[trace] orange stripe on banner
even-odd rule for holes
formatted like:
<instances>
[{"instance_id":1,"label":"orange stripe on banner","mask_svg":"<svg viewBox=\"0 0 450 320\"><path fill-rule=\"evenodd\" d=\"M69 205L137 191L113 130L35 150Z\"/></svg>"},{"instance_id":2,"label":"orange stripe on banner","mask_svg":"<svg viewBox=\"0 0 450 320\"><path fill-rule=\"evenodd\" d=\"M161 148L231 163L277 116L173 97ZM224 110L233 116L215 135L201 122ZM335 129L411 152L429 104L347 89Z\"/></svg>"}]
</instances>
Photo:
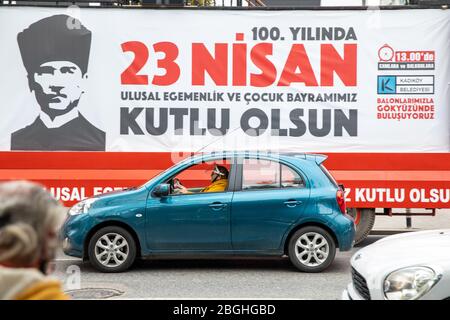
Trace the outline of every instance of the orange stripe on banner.
<instances>
[{"instance_id":1,"label":"orange stripe on banner","mask_svg":"<svg viewBox=\"0 0 450 320\"><path fill-rule=\"evenodd\" d=\"M334 170L330 170L330 171L337 181L338 180L371 181L371 180L378 181L450 181L450 171L385 171L381 170L377 171L362 171L350 170L346 171Z\"/></svg>"},{"instance_id":2,"label":"orange stripe on banner","mask_svg":"<svg viewBox=\"0 0 450 320\"><path fill-rule=\"evenodd\" d=\"M66 170L70 169L105 170L163 170L178 162L192 153L146 152L40 152L30 152L8 151L0 153L0 169L57 169ZM329 170L388 170L395 171L426 170L439 171L450 170L450 152L444 153L326 153L329 157L324 164Z\"/></svg>"},{"instance_id":3,"label":"orange stripe on banner","mask_svg":"<svg viewBox=\"0 0 450 320\"><path fill-rule=\"evenodd\" d=\"M60 169L54 170L50 169L24 170L0 170L0 180L13 179L46 180L145 180L158 174L161 170L83 170L66 170Z\"/></svg>"},{"instance_id":4,"label":"orange stripe on banner","mask_svg":"<svg viewBox=\"0 0 450 320\"><path fill-rule=\"evenodd\" d=\"M40 169L34 170L2 169L0 172L0 180L16 180L20 179L37 180L139 180L146 181L157 175L162 170L98 170L72 169L68 170L60 169ZM381 170L377 171L359 170L329 170L338 181L434 181L450 181L450 171L385 171ZM189 172L185 172L180 175L180 179L193 180L209 180L210 170L190 170Z\"/></svg>"},{"instance_id":5,"label":"orange stripe on banner","mask_svg":"<svg viewBox=\"0 0 450 320\"><path fill-rule=\"evenodd\" d=\"M24 170L12 170L0 170L0 180L138 180L147 181L158 174L163 170L63 170L59 169L55 170L50 169ZM209 180L211 170L189 170L191 171L180 174L179 178L187 180Z\"/></svg>"}]
</instances>

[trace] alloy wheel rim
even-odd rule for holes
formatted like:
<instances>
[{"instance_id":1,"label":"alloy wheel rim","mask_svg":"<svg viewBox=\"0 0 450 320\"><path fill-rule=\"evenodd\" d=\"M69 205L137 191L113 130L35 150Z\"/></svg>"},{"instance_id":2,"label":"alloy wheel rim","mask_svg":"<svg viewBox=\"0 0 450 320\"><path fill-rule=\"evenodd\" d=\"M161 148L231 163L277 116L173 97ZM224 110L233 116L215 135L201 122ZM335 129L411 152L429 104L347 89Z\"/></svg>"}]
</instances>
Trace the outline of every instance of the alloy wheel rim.
<instances>
[{"instance_id":1,"label":"alloy wheel rim","mask_svg":"<svg viewBox=\"0 0 450 320\"><path fill-rule=\"evenodd\" d=\"M299 262L306 266L311 267L315 267L319 266L324 263L327 259L329 255L329 250L330 250L328 242L324 236L318 233L314 232L308 232L299 237L295 245L295 253L297 258Z\"/></svg>"},{"instance_id":2,"label":"alloy wheel rim","mask_svg":"<svg viewBox=\"0 0 450 320\"><path fill-rule=\"evenodd\" d=\"M95 256L98 262L102 264L103 266L112 268L119 266L124 263L127 259L129 254L129 246L127 241L122 235L115 233L107 233L98 239L95 246Z\"/></svg>"}]
</instances>

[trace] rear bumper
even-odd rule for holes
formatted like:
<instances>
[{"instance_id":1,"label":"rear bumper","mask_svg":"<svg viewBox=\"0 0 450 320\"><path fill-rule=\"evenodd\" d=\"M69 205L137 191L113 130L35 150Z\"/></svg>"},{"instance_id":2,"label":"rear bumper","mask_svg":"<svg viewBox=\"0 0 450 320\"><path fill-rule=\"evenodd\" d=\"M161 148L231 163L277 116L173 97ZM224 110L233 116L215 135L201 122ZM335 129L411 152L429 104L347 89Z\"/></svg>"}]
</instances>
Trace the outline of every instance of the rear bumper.
<instances>
[{"instance_id":1,"label":"rear bumper","mask_svg":"<svg viewBox=\"0 0 450 320\"><path fill-rule=\"evenodd\" d=\"M352 249L354 244L355 230L355 226L353 220L345 215L338 215L335 222L337 226L335 233L338 241L339 251L348 251Z\"/></svg>"}]
</instances>

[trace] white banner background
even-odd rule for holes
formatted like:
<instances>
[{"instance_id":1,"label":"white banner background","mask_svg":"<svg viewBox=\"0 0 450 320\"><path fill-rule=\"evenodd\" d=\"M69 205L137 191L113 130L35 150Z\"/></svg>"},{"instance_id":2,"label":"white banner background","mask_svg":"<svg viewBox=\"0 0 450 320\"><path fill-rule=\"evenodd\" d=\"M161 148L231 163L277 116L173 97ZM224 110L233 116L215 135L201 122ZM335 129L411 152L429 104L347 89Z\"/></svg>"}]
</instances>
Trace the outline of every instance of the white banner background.
<instances>
[{"instance_id":1,"label":"white banner background","mask_svg":"<svg viewBox=\"0 0 450 320\"><path fill-rule=\"evenodd\" d=\"M87 92L82 96L78 109L92 124L106 132L106 151L188 151L232 149L264 149L317 152L450 152L450 114L449 110L450 56L450 10L328 11L229 11L89 9L75 10L52 8L12 8L2 7L0 14L0 151L10 150L10 133L31 124L39 114L39 107L33 94L28 88L27 76L17 43L17 34L38 20L56 14L74 15L93 33L88 71L89 83ZM354 27L357 41L296 41L304 44L317 79L320 74L320 43L332 43L342 56L344 43L358 43L357 87L346 87L335 74L335 87L305 87L302 83L287 87L270 86L263 88L231 86L231 62L229 66L229 86L216 86L206 74L206 86L191 86L191 47L193 42L202 42L214 54L214 43L229 43L229 57L236 33L244 33L249 48L263 41L252 41L251 28L260 26L278 27L286 41L265 41L273 43L273 55L268 58L277 66L278 80L292 44L288 27ZM261 137L250 137L240 130L240 117L247 108L259 108L269 113L271 109L281 109L281 128L292 128L288 115L293 108L323 108L358 109L358 136L349 136L345 130L342 137L331 134L324 137L314 137L308 132L300 137L271 137L269 129ZM166 133L161 136L120 134L120 107L185 108L200 108L200 125L206 125L206 108L229 108L231 113L230 133L222 138L208 134L201 136L189 136L189 118L185 117L183 136L175 135L171 119ZM377 118L377 76L390 74L407 75L435 75L435 94L419 96L434 98L435 115L433 120L381 120ZM214 92L241 92L324 93L355 92L359 98L357 103L316 103L244 102L121 101L121 91L183 92ZM177 82L169 86L142 86L120 85L120 75L131 63L134 54L122 52L121 44L128 41L142 41L150 50L149 60L139 74L148 74L151 82L152 75L162 73L156 67L157 58L151 48L154 43L165 41L176 43L179 50L177 62L181 69L181 75ZM436 51L435 71L378 71L378 49L386 44L399 51ZM145 111L136 119L145 133ZM248 59L248 72L261 73ZM416 95L384 95L384 97L416 97Z\"/></svg>"}]
</instances>

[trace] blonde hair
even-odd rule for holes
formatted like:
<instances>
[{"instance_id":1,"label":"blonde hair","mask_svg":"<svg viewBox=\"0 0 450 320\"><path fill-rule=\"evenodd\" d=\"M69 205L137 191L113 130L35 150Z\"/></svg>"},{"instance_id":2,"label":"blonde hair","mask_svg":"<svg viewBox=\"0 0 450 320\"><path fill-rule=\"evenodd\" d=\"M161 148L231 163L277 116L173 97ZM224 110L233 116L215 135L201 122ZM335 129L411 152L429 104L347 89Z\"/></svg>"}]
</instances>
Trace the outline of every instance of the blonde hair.
<instances>
[{"instance_id":1,"label":"blonde hair","mask_svg":"<svg viewBox=\"0 0 450 320\"><path fill-rule=\"evenodd\" d=\"M54 250L54 244L49 244L48 238L48 234L52 232L57 232L64 217L64 207L48 192L40 185L35 183L24 181L14 181L10 182L0 183L0 261L19 266L28 266L38 260L43 252Z\"/></svg>"}]
</instances>

